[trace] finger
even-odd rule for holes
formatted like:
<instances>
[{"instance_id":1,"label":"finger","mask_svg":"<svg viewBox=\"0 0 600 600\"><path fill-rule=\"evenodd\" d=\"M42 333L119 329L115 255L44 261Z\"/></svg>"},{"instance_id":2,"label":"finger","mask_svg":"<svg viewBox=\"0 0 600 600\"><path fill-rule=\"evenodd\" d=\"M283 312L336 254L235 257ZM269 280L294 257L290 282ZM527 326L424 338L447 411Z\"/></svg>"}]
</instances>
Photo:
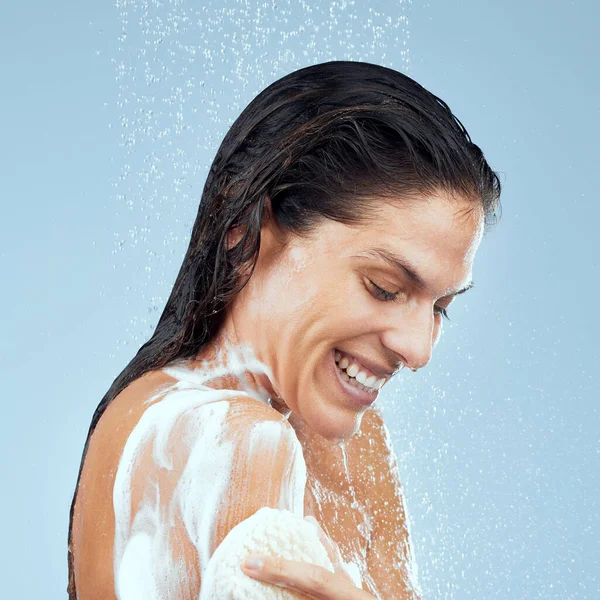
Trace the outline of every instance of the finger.
<instances>
[{"instance_id":1,"label":"finger","mask_svg":"<svg viewBox=\"0 0 600 600\"><path fill-rule=\"evenodd\" d=\"M246 569L245 562L242 566L244 572L254 578L303 593L316 600L373 600L372 596L350 583L343 574L332 572L317 565L303 562L287 560L279 557L261 556L263 566L256 570Z\"/></svg>"}]
</instances>

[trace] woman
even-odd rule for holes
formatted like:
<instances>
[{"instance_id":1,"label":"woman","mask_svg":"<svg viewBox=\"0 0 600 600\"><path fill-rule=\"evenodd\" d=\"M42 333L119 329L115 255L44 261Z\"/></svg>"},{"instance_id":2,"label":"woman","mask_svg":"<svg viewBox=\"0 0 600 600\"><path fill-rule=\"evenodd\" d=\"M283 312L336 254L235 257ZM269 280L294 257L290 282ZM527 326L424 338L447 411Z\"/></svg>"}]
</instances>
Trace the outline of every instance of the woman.
<instances>
[{"instance_id":1,"label":"woman","mask_svg":"<svg viewBox=\"0 0 600 600\"><path fill-rule=\"evenodd\" d=\"M259 571L243 570L248 576L295 590L307 598L359 600L420 598L396 460L385 423L373 403L381 388L405 365L414 371L428 364L452 298L470 288L473 260L487 226L497 220L501 185L498 178L447 105L411 79L391 69L367 63L335 61L300 69L271 84L250 103L225 136L208 175L186 256L154 334L112 384L93 416L72 507L69 537L69 598L82 600L116 598L197 598L208 559L234 526L267 506L316 517L336 571L266 556Z\"/></svg>"}]
</instances>

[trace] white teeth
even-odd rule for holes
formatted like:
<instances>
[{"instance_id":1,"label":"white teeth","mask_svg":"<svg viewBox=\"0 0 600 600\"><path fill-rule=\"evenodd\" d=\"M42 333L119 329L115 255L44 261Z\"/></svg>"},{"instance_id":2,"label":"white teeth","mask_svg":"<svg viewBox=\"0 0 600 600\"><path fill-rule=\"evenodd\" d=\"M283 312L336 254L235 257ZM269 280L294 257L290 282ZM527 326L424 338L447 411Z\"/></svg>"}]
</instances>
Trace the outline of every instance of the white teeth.
<instances>
[{"instance_id":1,"label":"white teeth","mask_svg":"<svg viewBox=\"0 0 600 600\"><path fill-rule=\"evenodd\" d=\"M334 353L334 359L341 371L341 375L343 380L359 388L371 393L379 391L386 381L385 377L378 379L375 375L367 376L365 372L361 371L359 366L354 363L351 364L349 359L336 350Z\"/></svg>"},{"instance_id":2,"label":"white teeth","mask_svg":"<svg viewBox=\"0 0 600 600\"><path fill-rule=\"evenodd\" d=\"M354 377L356 376L359 371L359 367L355 364L351 364L346 370L349 376Z\"/></svg>"},{"instance_id":3,"label":"white teeth","mask_svg":"<svg viewBox=\"0 0 600 600\"><path fill-rule=\"evenodd\" d=\"M357 378L349 376L346 371L340 369L341 373L340 374L343 381L347 382L357 388L369 393L373 393L379 390L375 387L368 387L359 382Z\"/></svg>"}]
</instances>

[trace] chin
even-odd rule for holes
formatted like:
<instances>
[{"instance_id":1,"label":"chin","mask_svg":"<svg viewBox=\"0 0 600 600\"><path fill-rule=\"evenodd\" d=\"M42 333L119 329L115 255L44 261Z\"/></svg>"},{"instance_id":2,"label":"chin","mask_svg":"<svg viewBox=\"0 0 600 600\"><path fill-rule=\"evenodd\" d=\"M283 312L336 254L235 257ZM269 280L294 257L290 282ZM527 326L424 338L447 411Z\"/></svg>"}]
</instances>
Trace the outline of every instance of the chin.
<instances>
[{"instance_id":1,"label":"chin","mask_svg":"<svg viewBox=\"0 0 600 600\"><path fill-rule=\"evenodd\" d=\"M334 391L328 388L325 394L319 392L312 386L306 390L302 390L298 393L287 395L290 400L287 405L292 414L318 435L330 442L337 444L349 440L359 432L363 415L368 407L352 405L346 406L335 400ZM300 398L310 398L309 402L299 402Z\"/></svg>"},{"instance_id":2,"label":"chin","mask_svg":"<svg viewBox=\"0 0 600 600\"><path fill-rule=\"evenodd\" d=\"M338 444L348 440L358 433L362 419L362 412L349 411L344 409L333 409L329 406L324 414L317 410L315 414L305 420L306 424L318 434L332 443Z\"/></svg>"}]
</instances>

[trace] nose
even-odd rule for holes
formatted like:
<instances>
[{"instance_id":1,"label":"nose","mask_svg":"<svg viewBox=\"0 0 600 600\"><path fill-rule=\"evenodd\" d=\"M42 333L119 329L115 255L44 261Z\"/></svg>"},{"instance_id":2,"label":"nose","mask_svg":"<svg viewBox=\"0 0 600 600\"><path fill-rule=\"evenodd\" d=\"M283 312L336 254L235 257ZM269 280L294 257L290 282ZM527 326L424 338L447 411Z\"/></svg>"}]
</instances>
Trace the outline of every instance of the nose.
<instances>
[{"instance_id":1,"label":"nose","mask_svg":"<svg viewBox=\"0 0 600 600\"><path fill-rule=\"evenodd\" d=\"M434 314L431 310L427 311L425 307L416 310L390 324L382 334L382 344L396 355L398 361L414 371L427 365L431 358L437 339Z\"/></svg>"}]
</instances>

